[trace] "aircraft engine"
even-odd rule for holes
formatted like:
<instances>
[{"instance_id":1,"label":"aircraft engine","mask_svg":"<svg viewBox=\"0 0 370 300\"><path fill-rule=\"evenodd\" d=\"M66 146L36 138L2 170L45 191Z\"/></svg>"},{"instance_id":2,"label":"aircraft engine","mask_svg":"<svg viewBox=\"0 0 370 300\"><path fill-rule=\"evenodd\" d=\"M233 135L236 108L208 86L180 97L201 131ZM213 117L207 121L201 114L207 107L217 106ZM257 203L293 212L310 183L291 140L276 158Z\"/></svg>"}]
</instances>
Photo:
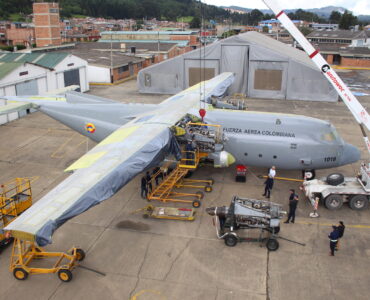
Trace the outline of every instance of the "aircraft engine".
<instances>
[{"instance_id":1,"label":"aircraft engine","mask_svg":"<svg viewBox=\"0 0 370 300\"><path fill-rule=\"evenodd\" d=\"M219 151L221 152L217 152L209 154L208 158L212 159L214 162L214 167L217 168L227 167L234 163L235 161L235 157L234 159L233 155L226 151Z\"/></svg>"}]
</instances>

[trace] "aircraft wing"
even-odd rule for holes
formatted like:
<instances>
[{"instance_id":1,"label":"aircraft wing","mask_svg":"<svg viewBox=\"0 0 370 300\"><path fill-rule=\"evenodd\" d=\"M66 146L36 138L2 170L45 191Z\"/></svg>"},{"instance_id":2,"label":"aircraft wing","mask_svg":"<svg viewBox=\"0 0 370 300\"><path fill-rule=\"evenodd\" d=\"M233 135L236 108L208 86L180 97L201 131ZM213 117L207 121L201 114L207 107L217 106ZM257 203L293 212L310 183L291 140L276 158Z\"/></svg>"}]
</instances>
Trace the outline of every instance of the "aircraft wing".
<instances>
[{"instance_id":1,"label":"aircraft wing","mask_svg":"<svg viewBox=\"0 0 370 300\"><path fill-rule=\"evenodd\" d=\"M234 76L232 73L223 73L214 78L187 89L165 100L166 104L161 106L156 110L142 114L118 129L102 141L73 164L66 170L75 170L75 172L53 189L19 217L5 227L4 231L11 231L12 236L25 240L36 241L38 245L42 246L52 242L52 235L54 231L68 220L105 200L109 198L138 174L147 169L156 165L163 160L166 154L171 153L179 160L180 152L179 145L173 136L170 128L185 116L190 109L197 107L200 100L200 89L203 94L202 98L206 99L215 93L219 93L222 85L226 91L228 86L225 82L231 83Z\"/></svg>"}]
</instances>

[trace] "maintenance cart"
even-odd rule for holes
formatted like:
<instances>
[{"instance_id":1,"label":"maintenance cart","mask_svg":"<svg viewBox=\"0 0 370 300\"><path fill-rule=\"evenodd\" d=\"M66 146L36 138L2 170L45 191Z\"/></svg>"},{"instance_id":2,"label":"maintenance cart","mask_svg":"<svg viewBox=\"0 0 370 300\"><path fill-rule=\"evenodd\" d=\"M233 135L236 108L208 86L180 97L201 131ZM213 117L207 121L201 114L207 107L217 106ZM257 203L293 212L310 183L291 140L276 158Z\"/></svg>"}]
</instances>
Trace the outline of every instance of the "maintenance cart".
<instances>
[{"instance_id":1,"label":"maintenance cart","mask_svg":"<svg viewBox=\"0 0 370 300\"><path fill-rule=\"evenodd\" d=\"M369 207L370 185L370 168L363 163L360 168L360 171L357 177L345 177L339 173L334 173L329 175L325 178L312 180L303 182L303 190L313 206L317 206L317 202L321 200L327 209L332 210L337 210L342 207L343 203L348 202L351 209L356 210L363 210Z\"/></svg>"},{"instance_id":2,"label":"maintenance cart","mask_svg":"<svg viewBox=\"0 0 370 300\"><path fill-rule=\"evenodd\" d=\"M206 209L207 213L214 217L217 236L220 239L224 239L225 244L230 247L234 246L239 242L259 242L267 247L268 250L275 251L279 248L279 244L277 240L280 229L280 220L286 213L279 204L261 200L242 198L234 196L229 207L225 206L219 207L211 207ZM258 238L249 238L243 237L237 234L237 231L242 229L258 229L260 233Z\"/></svg>"},{"instance_id":3,"label":"maintenance cart","mask_svg":"<svg viewBox=\"0 0 370 300\"><path fill-rule=\"evenodd\" d=\"M3 233L2 229L11 222L18 216L32 205L32 192L29 178L15 178L15 179L5 183L0 186L1 190L0 199L0 252L7 246L11 244L14 239L8 234Z\"/></svg>"},{"instance_id":4,"label":"maintenance cart","mask_svg":"<svg viewBox=\"0 0 370 300\"><path fill-rule=\"evenodd\" d=\"M196 210L192 208L186 208L164 207L156 207L152 205L148 205L143 208L134 211L134 213L141 211L143 211L143 218L167 219L174 220L178 220L193 221L195 218Z\"/></svg>"}]
</instances>

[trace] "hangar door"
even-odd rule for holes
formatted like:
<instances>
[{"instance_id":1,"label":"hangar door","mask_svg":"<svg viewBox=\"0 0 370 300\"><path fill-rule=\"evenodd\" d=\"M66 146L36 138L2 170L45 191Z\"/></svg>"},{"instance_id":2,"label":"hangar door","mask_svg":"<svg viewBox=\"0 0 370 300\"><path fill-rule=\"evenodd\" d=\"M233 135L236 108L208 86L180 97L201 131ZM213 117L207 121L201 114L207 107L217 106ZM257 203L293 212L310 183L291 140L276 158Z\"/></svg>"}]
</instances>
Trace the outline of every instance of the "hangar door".
<instances>
[{"instance_id":1,"label":"hangar door","mask_svg":"<svg viewBox=\"0 0 370 300\"><path fill-rule=\"evenodd\" d=\"M278 61L250 61L249 75L248 90L248 96L258 98L285 99L286 97L287 78L288 68L288 62Z\"/></svg>"},{"instance_id":2,"label":"hangar door","mask_svg":"<svg viewBox=\"0 0 370 300\"><path fill-rule=\"evenodd\" d=\"M33 80L31 80L20 83L15 85L16 89L16 95L18 96L37 95L38 95L38 90L37 79Z\"/></svg>"},{"instance_id":3,"label":"hangar door","mask_svg":"<svg viewBox=\"0 0 370 300\"><path fill-rule=\"evenodd\" d=\"M79 69L75 69L73 70L65 71L64 73L64 77L65 87L72 85L76 85L80 86L80 82ZM79 91L80 91L80 88L76 90Z\"/></svg>"},{"instance_id":4,"label":"hangar door","mask_svg":"<svg viewBox=\"0 0 370 300\"><path fill-rule=\"evenodd\" d=\"M235 73L235 79L233 83L228 90L230 94L236 93L240 93L247 94L248 74L248 70L249 66L248 62L249 52L249 46L240 44L221 44L221 68L222 72L231 72Z\"/></svg>"},{"instance_id":5,"label":"hangar door","mask_svg":"<svg viewBox=\"0 0 370 300\"><path fill-rule=\"evenodd\" d=\"M202 81L210 79L219 74L219 60L217 59L212 60L208 59L185 59L184 64L185 62L185 88L192 86Z\"/></svg>"}]
</instances>

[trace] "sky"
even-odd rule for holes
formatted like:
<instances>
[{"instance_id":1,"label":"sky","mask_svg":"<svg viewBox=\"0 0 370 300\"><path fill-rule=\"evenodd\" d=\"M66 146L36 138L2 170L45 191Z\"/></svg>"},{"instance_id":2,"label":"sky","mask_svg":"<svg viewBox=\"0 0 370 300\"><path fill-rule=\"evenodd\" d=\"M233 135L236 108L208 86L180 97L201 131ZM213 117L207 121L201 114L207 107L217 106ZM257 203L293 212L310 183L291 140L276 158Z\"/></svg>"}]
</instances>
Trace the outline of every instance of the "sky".
<instances>
[{"instance_id":1,"label":"sky","mask_svg":"<svg viewBox=\"0 0 370 300\"><path fill-rule=\"evenodd\" d=\"M299 8L304 9L315 8L319 8L327 6L336 6L345 8L353 12L354 15L370 15L370 0L324 0L326 1L318 0L294 0L296 1L288 0L276 0L276 1L282 9L295 9ZM259 9L263 9L267 8L262 0L227 0L229 1L221 0L202 0L202 2L213 5L220 6L237 6L254 9L255 8Z\"/></svg>"}]
</instances>

